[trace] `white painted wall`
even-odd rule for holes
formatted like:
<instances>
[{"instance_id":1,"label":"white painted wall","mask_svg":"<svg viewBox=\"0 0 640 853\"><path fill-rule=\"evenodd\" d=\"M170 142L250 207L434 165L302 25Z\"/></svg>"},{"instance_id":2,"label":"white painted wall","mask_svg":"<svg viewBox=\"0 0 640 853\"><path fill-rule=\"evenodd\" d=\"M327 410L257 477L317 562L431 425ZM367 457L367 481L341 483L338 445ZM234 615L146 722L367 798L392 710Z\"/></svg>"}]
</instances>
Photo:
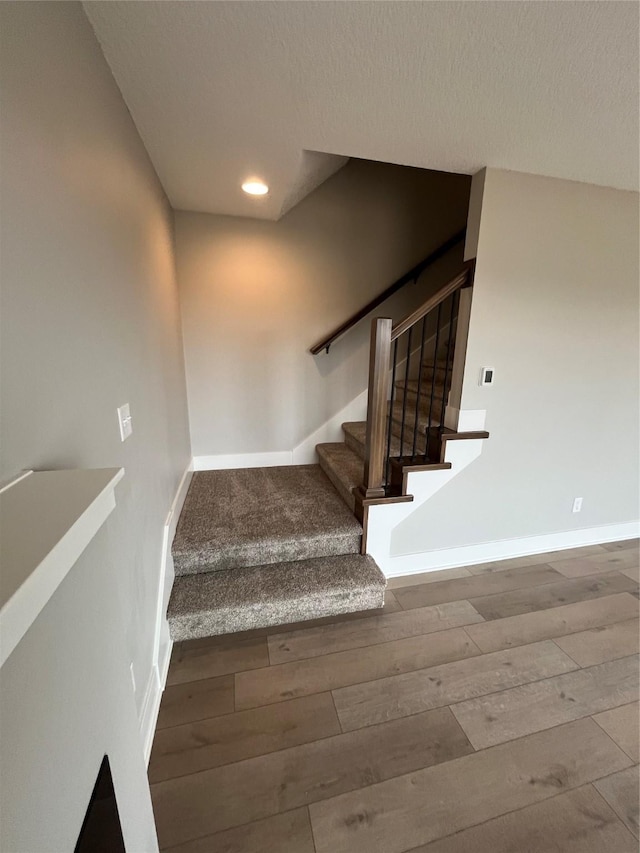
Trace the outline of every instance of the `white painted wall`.
<instances>
[{"instance_id":1,"label":"white painted wall","mask_svg":"<svg viewBox=\"0 0 640 853\"><path fill-rule=\"evenodd\" d=\"M2 88L1 162L2 388L2 477L24 468L125 467L114 513L1 670L1 848L9 853L72 850L103 751L110 751L129 851L152 851L156 845L138 718L154 685L153 648L164 520L190 456L179 310L175 280L171 210L80 4L70 3L2 3L0 67ZM130 402L134 435L123 445L119 438L115 407ZM137 689L134 697L128 672L132 661Z\"/></svg>"},{"instance_id":2,"label":"white painted wall","mask_svg":"<svg viewBox=\"0 0 640 853\"><path fill-rule=\"evenodd\" d=\"M572 532L576 542L586 541L584 529L599 529L599 539L606 539L605 526L637 521L639 513L638 310L638 194L549 178L489 169L486 174L479 229L477 263L461 408L467 410L486 410L486 426L491 435L478 459L393 530L392 554L403 555L513 539L512 553L523 552L522 538ZM496 370L494 387L478 386L480 367L493 366ZM584 497L582 513L572 514L573 498ZM571 545L571 536L553 541ZM444 553L440 565L448 563Z\"/></svg>"},{"instance_id":3,"label":"white painted wall","mask_svg":"<svg viewBox=\"0 0 640 853\"><path fill-rule=\"evenodd\" d=\"M466 224L470 178L353 160L278 222L181 212L176 214L177 258L183 324L193 457L247 454L271 454L289 454L367 388L370 320L365 320L334 345L328 355L311 356L307 349ZM375 313L399 318L427 296L434 282L440 285L460 267L462 250L414 288L410 286Z\"/></svg>"}]
</instances>

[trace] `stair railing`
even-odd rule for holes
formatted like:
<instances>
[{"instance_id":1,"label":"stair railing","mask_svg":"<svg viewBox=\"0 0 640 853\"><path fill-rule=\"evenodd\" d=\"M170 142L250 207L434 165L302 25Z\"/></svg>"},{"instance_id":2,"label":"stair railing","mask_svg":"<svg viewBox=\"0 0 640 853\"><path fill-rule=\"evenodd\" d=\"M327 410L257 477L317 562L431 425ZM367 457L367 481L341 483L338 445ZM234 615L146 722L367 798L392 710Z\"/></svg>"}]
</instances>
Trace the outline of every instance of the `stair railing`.
<instances>
[{"instance_id":1,"label":"stair railing","mask_svg":"<svg viewBox=\"0 0 640 853\"><path fill-rule=\"evenodd\" d=\"M433 458L444 428L444 418L452 377L452 360L461 290L473 284L473 262L468 262L464 269L421 306L394 326L390 318L376 318L372 319L369 370L368 403L363 484L356 495L359 501L393 496L391 465L397 460L398 464L417 465L440 461ZM431 358L431 377L425 377L425 360ZM397 400L397 382L402 382L402 401Z\"/></svg>"}]
</instances>

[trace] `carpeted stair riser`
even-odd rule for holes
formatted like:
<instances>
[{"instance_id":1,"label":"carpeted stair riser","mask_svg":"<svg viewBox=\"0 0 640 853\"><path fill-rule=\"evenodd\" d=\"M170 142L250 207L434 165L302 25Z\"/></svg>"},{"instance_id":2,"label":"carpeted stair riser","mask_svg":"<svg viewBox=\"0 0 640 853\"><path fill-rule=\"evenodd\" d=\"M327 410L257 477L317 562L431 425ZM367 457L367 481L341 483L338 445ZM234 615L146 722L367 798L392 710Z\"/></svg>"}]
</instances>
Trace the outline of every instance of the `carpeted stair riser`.
<instances>
[{"instance_id":1,"label":"carpeted stair riser","mask_svg":"<svg viewBox=\"0 0 640 853\"><path fill-rule=\"evenodd\" d=\"M179 522L172 549L176 575L229 570L244 567L359 553L362 529L318 465L275 468L199 472L194 475Z\"/></svg>"},{"instance_id":2,"label":"carpeted stair riser","mask_svg":"<svg viewBox=\"0 0 640 853\"><path fill-rule=\"evenodd\" d=\"M350 449L364 460L365 454L366 422L346 422L342 424L345 443ZM392 436L391 456L398 456L400 452L400 440L402 417L402 391L395 391L399 396L395 400ZM413 425L415 421L415 393L412 400L409 392L405 417L405 430L404 451L408 447L412 447L413 441ZM442 406L434 403L432 421L432 426L439 425ZM424 432L428 424L428 418L424 418L424 410L421 406L421 415L419 419L419 427ZM418 438L417 454L425 451L425 440Z\"/></svg>"},{"instance_id":3,"label":"carpeted stair riser","mask_svg":"<svg viewBox=\"0 0 640 853\"><path fill-rule=\"evenodd\" d=\"M435 361L435 366L444 368L447 364L447 359L446 348L441 351L439 351L437 359ZM434 365L434 359L432 354L430 355L426 355L423 359L423 367L429 367ZM448 364L450 370L453 364L454 356L453 351L449 354Z\"/></svg>"},{"instance_id":4,"label":"carpeted stair riser","mask_svg":"<svg viewBox=\"0 0 640 853\"><path fill-rule=\"evenodd\" d=\"M363 422L345 422L342 427L346 445L357 455L363 460L365 456L365 446L366 424L363 420ZM392 431L391 442L391 457L396 457L400 455L401 448L400 437L400 423L399 421L396 430ZM405 428L404 453L412 446L413 438L413 429ZM423 439L422 444L423 451L425 443ZM417 449L418 454L421 451Z\"/></svg>"},{"instance_id":5,"label":"carpeted stair riser","mask_svg":"<svg viewBox=\"0 0 640 853\"><path fill-rule=\"evenodd\" d=\"M433 356L423 362L419 403L418 398L418 383L416 379L408 380L400 379L395 382L394 405L390 408L391 426L391 437L390 456L395 457L402 455L409 456L414 453L414 426L418 415L418 425L415 437L415 456L422 456L426 449L426 431L429 424L428 413L431 409L431 426L439 426L443 413L443 387L445 378L451 376L452 360L447 364L445 352L434 363ZM347 506L353 510L355 503L353 491L362 481L365 454L366 422L346 422L342 424L344 443L318 444L317 449L321 467L340 494ZM402 409L405 396L407 401L404 416L404 434Z\"/></svg>"},{"instance_id":6,"label":"carpeted stair riser","mask_svg":"<svg viewBox=\"0 0 640 853\"><path fill-rule=\"evenodd\" d=\"M362 484L364 464L362 458L344 443L328 443L316 445L321 468L337 490L345 503L353 513L355 507L355 501L353 493L353 489Z\"/></svg>"},{"instance_id":7,"label":"carpeted stair riser","mask_svg":"<svg viewBox=\"0 0 640 853\"><path fill-rule=\"evenodd\" d=\"M443 384L445 377L450 378L452 374L452 368L450 365L446 370L444 365L435 367L431 364L425 364L423 367L421 380L424 385L427 381L430 385L435 371L436 383Z\"/></svg>"},{"instance_id":8,"label":"carpeted stair riser","mask_svg":"<svg viewBox=\"0 0 640 853\"><path fill-rule=\"evenodd\" d=\"M292 623L358 611L381 608L384 604L385 578L373 560L369 556L349 555L239 569L176 578L168 612L172 640L179 641Z\"/></svg>"},{"instance_id":9,"label":"carpeted stair riser","mask_svg":"<svg viewBox=\"0 0 640 853\"><path fill-rule=\"evenodd\" d=\"M342 429L346 445L355 453L364 460L365 456L366 422L346 422L342 424Z\"/></svg>"},{"instance_id":10,"label":"carpeted stair riser","mask_svg":"<svg viewBox=\"0 0 640 853\"><path fill-rule=\"evenodd\" d=\"M392 432L396 439L395 445L396 451L391 455L410 455L413 451L415 416L415 408L408 403L406 408L404 422L404 435L401 448L402 426L402 403L395 403L392 421ZM420 411L418 419L418 427L416 433L416 455L424 454L426 447L426 432L429 425L429 419ZM434 412L431 421L431 427L439 426L440 421Z\"/></svg>"},{"instance_id":11,"label":"carpeted stair riser","mask_svg":"<svg viewBox=\"0 0 640 853\"><path fill-rule=\"evenodd\" d=\"M404 407L405 415L405 424L410 421L413 426L416 418L416 408L415 395L412 401L410 391L407 395L406 407ZM395 401L391 414L394 421L401 423L402 419L403 404L402 393ZM444 408L442 402L434 400L431 410L431 421L432 425L440 423L440 416ZM419 405L417 412L418 420L420 424L427 424L429 419L428 415L429 409L429 405Z\"/></svg>"},{"instance_id":12,"label":"carpeted stair riser","mask_svg":"<svg viewBox=\"0 0 640 853\"><path fill-rule=\"evenodd\" d=\"M427 415L431 406L433 418L440 418L445 406L445 401L443 401L443 385L440 383L435 385L433 389L433 401L432 396L431 383L423 382L420 392L419 405L419 412ZM417 391L417 382L410 380L405 391L404 382L403 380L396 383L396 389L393 402L402 403L406 395L407 403L407 410L411 410L415 412L418 396Z\"/></svg>"},{"instance_id":13,"label":"carpeted stair riser","mask_svg":"<svg viewBox=\"0 0 640 853\"><path fill-rule=\"evenodd\" d=\"M341 534L323 535L312 539L307 537L303 539L290 538L263 540L258 543L234 547L227 546L224 550L218 553L199 556L196 560L182 563L175 575L182 575L222 571L259 565L276 564L286 561L304 560L319 556L336 556L360 552L361 531L356 534Z\"/></svg>"},{"instance_id":14,"label":"carpeted stair riser","mask_svg":"<svg viewBox=\"0 0 640 853\"><path fill-rule=\"evenodd\" d=\"M403 442L400 442L400 424L394 424L394 434L397 441L397 448L395 456L409 456L413 455L414 447L414 435L413 428L405 427ZM416 435L415 448L415 455L420 456L424 455L426 448L426 436L422 433L418 432Z\"/></svg>"}]
</instances>

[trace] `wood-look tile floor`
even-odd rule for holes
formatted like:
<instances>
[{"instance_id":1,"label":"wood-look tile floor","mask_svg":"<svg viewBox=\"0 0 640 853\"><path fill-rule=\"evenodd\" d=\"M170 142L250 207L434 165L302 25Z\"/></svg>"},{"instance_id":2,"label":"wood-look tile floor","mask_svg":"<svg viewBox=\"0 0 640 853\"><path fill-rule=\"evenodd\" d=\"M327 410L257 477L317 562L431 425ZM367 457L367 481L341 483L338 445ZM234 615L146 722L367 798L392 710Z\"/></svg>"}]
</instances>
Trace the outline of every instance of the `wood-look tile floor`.
<instances>
[{"instance_id":1,"label":"wood-look tile floor","mask_svg":"<svg viewBox=\"0 0 640 853\"><path fill-rule=\"evenodd\" d=\"M177 644L172 658L149 769L160 847L173 853L575 853L638 853L638 692L638 540L588 547L392 580L383 611Z\"/></svg>"}]
</instances>

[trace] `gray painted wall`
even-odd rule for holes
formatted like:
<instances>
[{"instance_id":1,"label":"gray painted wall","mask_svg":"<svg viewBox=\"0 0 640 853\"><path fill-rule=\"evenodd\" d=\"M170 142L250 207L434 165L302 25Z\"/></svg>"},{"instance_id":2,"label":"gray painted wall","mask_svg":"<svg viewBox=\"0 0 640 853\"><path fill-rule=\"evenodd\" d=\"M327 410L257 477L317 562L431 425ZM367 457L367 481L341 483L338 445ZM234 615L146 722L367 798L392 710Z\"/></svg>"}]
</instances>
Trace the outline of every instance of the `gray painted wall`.
<instances>
[{"instance_id":1,"label":"gray painted wall","mask_svg":"<svg viewBox=\"0 0 640 853\"><path fill-rule=\"evenodd\" d=\"M487 410L486 427L491 433L480 458L398 526L393 535L393 554L404 554L634 521L639 518L638 301L638 194L550 178L489 169L486 174L479 228L477 263L461 408ZM482 366L495 367L495 386L481 388L477 382ZM571 513L574 497L584 497L582 513Z\"/></svg>"},{"instance_id":2,"label":"gray painted wall","mask_svg":"<svg viewBox=\"0 0 640 853\"><path fill-rule=\"evenodd\" d=\"M2 849L7 851L72 850L103 750L111 749L130 850L154 850L155 838L137 718L150 677L163 523L190 455L181 335L172 243L172 216L167 201L79 3L2 3L1 248L2 306L2 476L27 468L124 466L127 475L117 489L117 509L1 671ZM134 435L122 445L117 428L116 406L130 402ZM134 697L129 676L131 660L138 688Z\"/></svg>"},{"instance_id":3,"label":"gray painted wall","mask_svg":"<svg viewBox=\"0 0 640 853\"><path fill-rule=\"evenodd\" d=\"M176 214L177 260L183 323L193 456L291 450L362 392L367 386L370 320L363 321L333 346L329 355L310 356L308 349L445 240L465 225L471 178L353 160L278 222L180 212ZM410 286L376 313L398 318L428 296L432 282L442 284L451 267L443 264L415 288ZM461 252L453 266L461 264Z\"/></svg>"}]
</instances>

